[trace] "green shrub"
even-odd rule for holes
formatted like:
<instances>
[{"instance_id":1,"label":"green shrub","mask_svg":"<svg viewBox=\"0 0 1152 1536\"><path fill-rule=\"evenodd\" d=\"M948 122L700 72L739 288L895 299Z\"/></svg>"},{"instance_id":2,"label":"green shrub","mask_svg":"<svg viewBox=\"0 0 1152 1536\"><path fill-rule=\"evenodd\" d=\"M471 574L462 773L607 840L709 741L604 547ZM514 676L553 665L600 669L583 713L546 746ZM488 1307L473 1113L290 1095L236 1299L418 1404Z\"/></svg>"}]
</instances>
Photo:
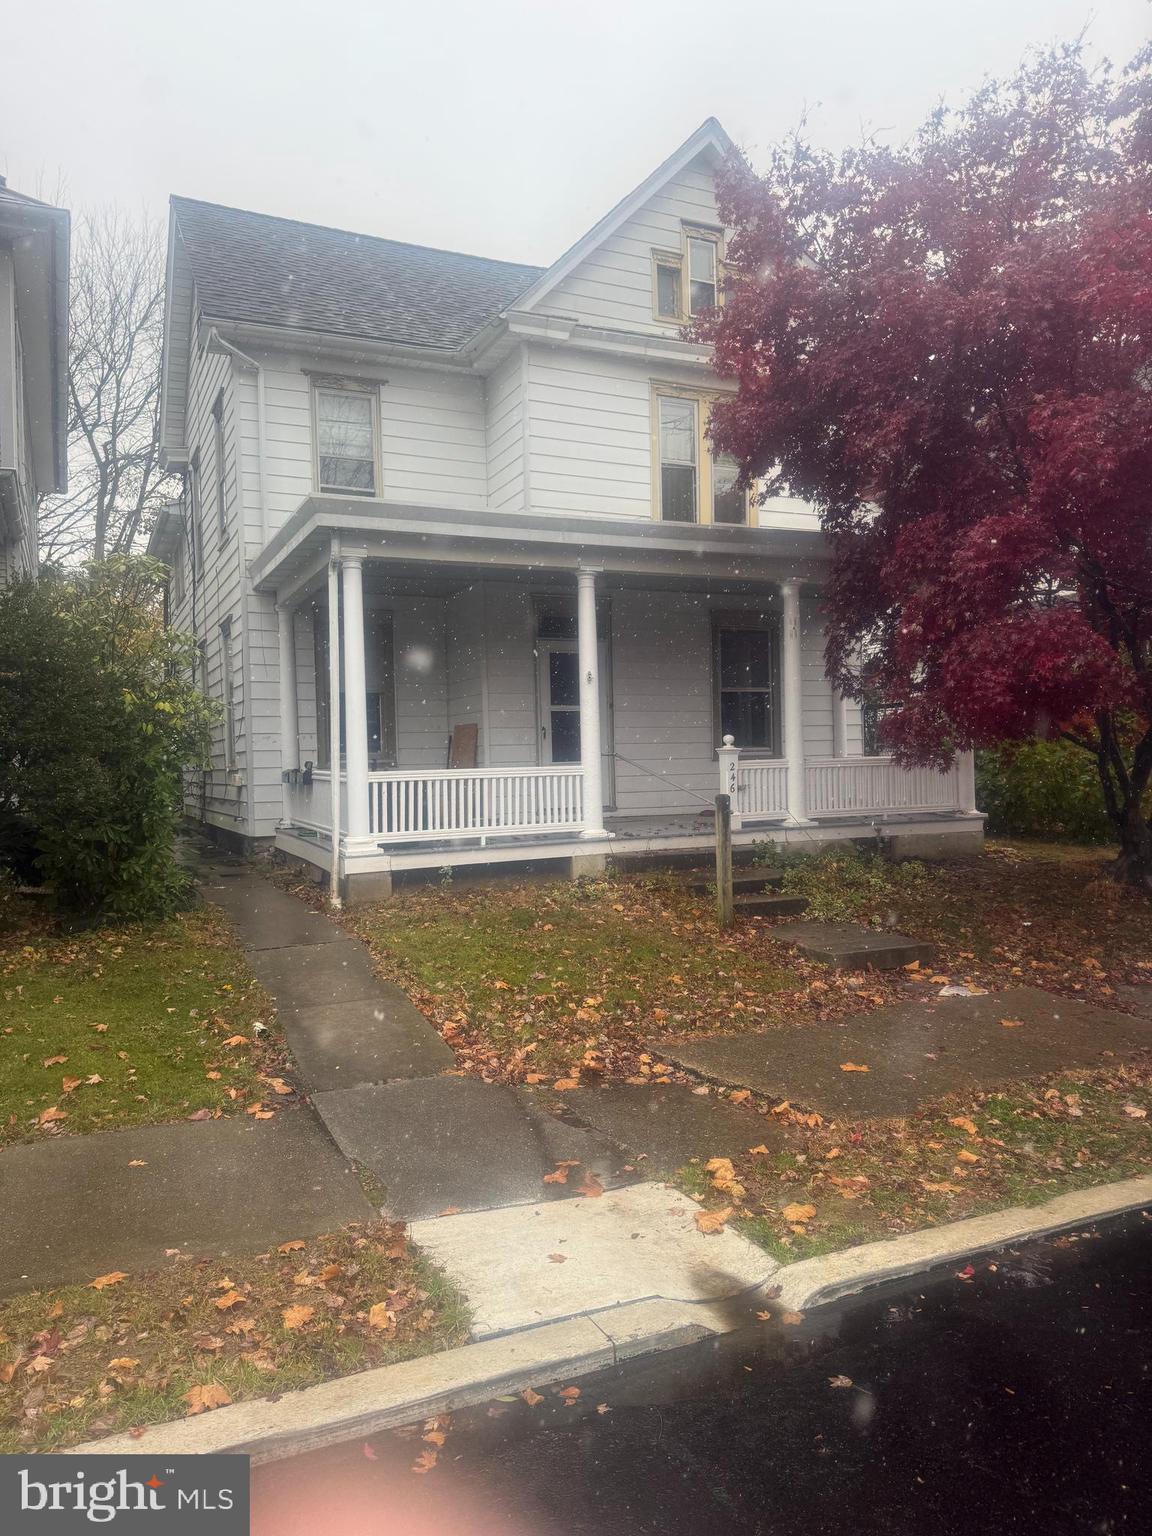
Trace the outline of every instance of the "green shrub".
<instances>
[{"instance_id":1,"label":"green shrub","mask_svg":"<svg viewBox=\"0 0 1152 1536\"><path fill-rule=\"evenodd\" d=\"M1041 741L1006 745L977 753L977 806L988 814L987 828L989 832L1062 840L1106 843L1115 841L1115 833L1107 816L1094 760L1088 753L1065 741Z\"/></svg>"},{"instance_id":2,"label":"green shrub","mask_svg":"<svg viewBox=\"0 0 1152 1536\"><path fill-rule=\"evenodd\" d=\"M204 761L212 707L191 683L194 643L165 629L159 609L164 570L155 560L119 558L66 577L52 574L18 582L0 595L0 806L6 809L0 829L0 862L25 873L31 844L36 874L51 885L58 906L88 916L131 918L169 914L187 900L188 878L174 858L173 842L180 812L182 769L186 763Z\"/></svg>"},{"instance_id":3,"label":"green shrub","mask_svg":"<svg viewBox=\"0 0 1152 1536\"><path fill-rule=\"evenodd\" d=\"M805 896L810 903L805 918L823 921L870 921L883 924L890 918L892 909L925 893L932 880L931 872L918 861L894 862L879 855L850 849L833 848L816 854L794 857L783 865L782 890L788 894Z\"/></svg>"}]
</instances>

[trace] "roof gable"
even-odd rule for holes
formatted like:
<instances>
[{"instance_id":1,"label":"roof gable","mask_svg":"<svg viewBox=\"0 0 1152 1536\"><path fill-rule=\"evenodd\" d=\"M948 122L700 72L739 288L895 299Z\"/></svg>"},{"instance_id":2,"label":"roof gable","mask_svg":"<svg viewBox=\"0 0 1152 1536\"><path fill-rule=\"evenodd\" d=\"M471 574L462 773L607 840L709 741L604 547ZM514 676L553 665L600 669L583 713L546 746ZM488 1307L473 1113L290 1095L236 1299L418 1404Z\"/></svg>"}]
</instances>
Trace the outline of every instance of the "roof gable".
<instances>
[{"instance_id":1,"label":"roof gable","mask_svg":"<svg viewBox=\"0 0 1152 1536\"><path fill-rule=\"evenodd\" d=\"M718 161L734 150L734 143L717 119L710 117L670 156L547 269L530 288L516 299L516 309L529 311L535 308L605 241L609 239L670 181L694 160L710 151Z\"/></svg>"}]
</instances>

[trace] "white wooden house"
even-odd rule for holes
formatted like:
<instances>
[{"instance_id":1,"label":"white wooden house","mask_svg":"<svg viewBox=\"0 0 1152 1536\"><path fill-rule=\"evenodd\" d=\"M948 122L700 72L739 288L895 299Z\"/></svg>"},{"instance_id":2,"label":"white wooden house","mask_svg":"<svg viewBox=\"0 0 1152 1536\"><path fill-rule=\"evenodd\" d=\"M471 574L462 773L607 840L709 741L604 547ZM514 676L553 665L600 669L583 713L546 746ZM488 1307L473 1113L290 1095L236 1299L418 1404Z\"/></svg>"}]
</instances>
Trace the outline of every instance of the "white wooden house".
<instances>
[{"instance_id":1,"label":"white wooden house","mask_svg":"<svg viewBox=\"0 0 1152 1536\"><path fill-rule=\"evenodd\" d=\"M0 175L0 588L16 576L33 574L37 567L37 516L40 497L67 488L67 416L69 213L14 191Z\"/></svg>"},{"instance_id":2,"label":"white wooden house","mask_svg":"<svg viewBox=\"0 0 1152 1536\"><path fill-rule=\"evenodd\" d=\"M685 320L716 299L724 241L714 194L714 170L730 144L711 119L554 264L545 270L418 247L174 197L171 210L162 418L166 463L186 472L186 499L160 518L151 547L171 563L171 619L199 637L204 687L225 705L212 771L196 780L188 810L210 827L329 868L336 823L340 874L348 895L385 891L401 870L563 859L576 871L601 868L606 856L707 848L714 794L733 789L739 841L819 842L887 833L904 850L961 850L980 838L969 761L946 773L901 771L873 752L856 706L835 696L823 672L820 594L828 553L811 509L793 500L749 501L734 491L731 465L710 455L704 427L718 389L706 349L683 339Z\"/></svg>"}]
</instances>

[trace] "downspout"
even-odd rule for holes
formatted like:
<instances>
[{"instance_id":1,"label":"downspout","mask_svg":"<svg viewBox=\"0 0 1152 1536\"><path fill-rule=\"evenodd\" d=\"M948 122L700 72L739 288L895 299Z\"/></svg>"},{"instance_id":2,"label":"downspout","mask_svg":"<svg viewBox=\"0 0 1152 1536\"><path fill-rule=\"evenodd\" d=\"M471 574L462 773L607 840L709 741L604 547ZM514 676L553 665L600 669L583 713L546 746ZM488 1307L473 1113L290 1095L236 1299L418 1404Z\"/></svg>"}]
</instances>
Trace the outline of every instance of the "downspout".
<instances>
[{"instance_id":1,"label":"downspout","mask_svg":"<svg viewBox=\"0 0 1152 1536\"><path fill-rule=\"evenodd\" d=\"M253 358L225 340L214 326L209 333L208 340L256 373L257 447L260 525L260 549L264 548L268 541L269 527L266 469L266 437L265 418L266 414L265 373L262 365Z\"/></svg>"},{"instance_id":2,"label":"downspout","mask_svg":"<svg viewBox=\"0 0 1152 1536\"><path fill-rule=\"evenodd\" d=\"M328 575L329 731L329 745L332 825L331 836L331 868L329 901L334 908L341 908L340 879L341 807L340 745L341 666L339 608L339 539L334 535L331 541Z\"/></svg>"}]
</instances>

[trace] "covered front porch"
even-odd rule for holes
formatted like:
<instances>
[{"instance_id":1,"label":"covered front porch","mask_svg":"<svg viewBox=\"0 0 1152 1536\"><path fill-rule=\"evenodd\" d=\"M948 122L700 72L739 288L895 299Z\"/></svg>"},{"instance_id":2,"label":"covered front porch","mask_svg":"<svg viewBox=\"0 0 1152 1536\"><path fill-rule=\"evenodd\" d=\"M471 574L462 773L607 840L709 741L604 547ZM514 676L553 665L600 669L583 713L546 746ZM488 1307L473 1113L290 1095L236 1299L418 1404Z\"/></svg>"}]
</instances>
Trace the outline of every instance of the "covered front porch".
<instances>
[{"instance_id":1,"label":"covered front porch","mask_svg":"<svg viewBox=\"0 0 1152 1536\"><path fill-rule=\"evenodd\" d=\"M374 527L316 526L317 506L308 538L267 559L278 621L282 812L274 841L285 852L336 873L345 889L377 894L401 871L558 859L591 873L610 856L707 855L715 794L732 795L736 846L766 841L804 845L883 835L933 846L979 839L970 761L960 760L950 771L904 770L869 749L868 724L854 704L835 696L822 671L821 551L813 534L711 529L628 528L626 540L608 523L557 543L522 515L429 539L427 509L418 541L384 517Z\"/></svg>"}]
</instances>

